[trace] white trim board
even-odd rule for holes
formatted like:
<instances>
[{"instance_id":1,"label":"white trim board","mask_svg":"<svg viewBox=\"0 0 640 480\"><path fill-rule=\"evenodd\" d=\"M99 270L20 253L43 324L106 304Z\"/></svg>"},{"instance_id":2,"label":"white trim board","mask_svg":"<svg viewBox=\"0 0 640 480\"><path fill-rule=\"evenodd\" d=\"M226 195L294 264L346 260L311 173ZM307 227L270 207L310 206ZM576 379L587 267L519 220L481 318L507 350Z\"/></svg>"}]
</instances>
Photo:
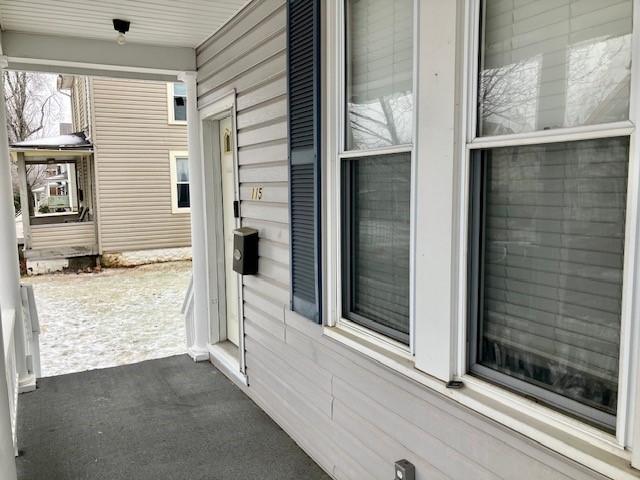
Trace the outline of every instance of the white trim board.
<instances>
[{"instance_id":1,"label":"white trim board","mask_svg":"<svg viewBox=\"0 0 640 480\"><path fill-rule=\"evenodd\" d=\"M244 386L248 386L248 380L246 374L240 371L240 363L238 360L238 348L230 342L226 341L215 344L208 344L209 358L212 364L235 383Z\"/></svg>"},{"instance_id":2,"label":"white trim board","mask_svg":"<svg viewBox=\"0 0 640 480\"><path fill-rule=\"evenodd\" d=\"M204 164L206 236L207 240L207 251L208 287L210 311L209 322L210 343L214 345L226 341L226 311L224 245L222 207L222 187L220 180L219 120L231 116L235 179L234 186L235 200L239 200L238 151L236 113L236 91L232 90L200 111L202 160ZM245 357L244 333L243 291L242 276L237 275L238 287L239 350L239 360L240 372L244 374L246 362ZM236 221L236 229L240 226L240 217Z\"/></svg>"}]
</instances>

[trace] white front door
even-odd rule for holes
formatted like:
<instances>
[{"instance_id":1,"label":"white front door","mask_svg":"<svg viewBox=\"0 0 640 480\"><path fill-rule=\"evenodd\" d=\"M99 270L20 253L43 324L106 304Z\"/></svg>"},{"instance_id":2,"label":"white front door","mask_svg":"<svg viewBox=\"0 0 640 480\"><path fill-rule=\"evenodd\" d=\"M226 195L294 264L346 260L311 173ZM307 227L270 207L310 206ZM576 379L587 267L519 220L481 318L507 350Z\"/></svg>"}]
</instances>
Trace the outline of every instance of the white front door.
<instances>
[{"instance_id":1,"label":"white front door","mask_svg":"<svg viewBox=\"0 0 640 480\"><path fill-rule=\"evenodd\" d=\"M221 174L223 209L224 253L225 261L226 319L227 339L238 347L239 341L239 323L238 304L239 300L238 289L238 274L233 271L233 231L236 227L236 221L234 213L235 189L235 174L233 148L231 131L232 127L231 118L227 117L219 122Z\"/></svg>"}]
</instances>

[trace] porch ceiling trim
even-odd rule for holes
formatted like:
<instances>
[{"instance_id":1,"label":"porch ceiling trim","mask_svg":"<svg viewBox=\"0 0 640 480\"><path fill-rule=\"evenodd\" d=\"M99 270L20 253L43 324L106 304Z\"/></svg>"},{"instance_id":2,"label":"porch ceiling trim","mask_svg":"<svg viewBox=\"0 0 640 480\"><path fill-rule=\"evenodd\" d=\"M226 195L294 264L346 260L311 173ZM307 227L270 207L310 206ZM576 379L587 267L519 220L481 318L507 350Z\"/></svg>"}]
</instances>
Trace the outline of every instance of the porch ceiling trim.
<instances>
[{"instance_id":1,"label":"porch ceiling trim","mask_svg":"<svg viewBox=\"0 0 640 480\"><path fill-rule=\"evenodd\" d=\"M178 73L185 71L195 71L196 67L195 49L188 47L135 44L118 45L115 41L109 41L77 37L66 37L7 31L1 33L2 54L8 58L8 68L14 70L41 71L82 75L134 78L148 80L175 80Z\"/></svg>"}]
</instances>

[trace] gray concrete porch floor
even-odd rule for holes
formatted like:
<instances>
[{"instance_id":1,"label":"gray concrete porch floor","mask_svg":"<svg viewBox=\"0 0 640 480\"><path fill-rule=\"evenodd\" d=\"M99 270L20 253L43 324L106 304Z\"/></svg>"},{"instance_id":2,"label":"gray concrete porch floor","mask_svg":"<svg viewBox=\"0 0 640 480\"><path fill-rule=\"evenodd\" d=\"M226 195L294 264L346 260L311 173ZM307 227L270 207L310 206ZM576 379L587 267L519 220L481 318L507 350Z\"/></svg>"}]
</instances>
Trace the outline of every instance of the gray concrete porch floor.
<instances>
[{"instance_id":1,"label":"gray concrete porch floor","mask_svg":"<svg viewBox=\"0 0 640 480\"><path fill-rule=\"evenodd\" d=\"M295 443L292 439L240 390L209 363L194 363L186 356L175 356L136 364L40 379L37 391L21 395L19 406L18 440L21 453L17 460L19 480L232 480L313 480L330 478Z\"/></svg>"}]
</instances>

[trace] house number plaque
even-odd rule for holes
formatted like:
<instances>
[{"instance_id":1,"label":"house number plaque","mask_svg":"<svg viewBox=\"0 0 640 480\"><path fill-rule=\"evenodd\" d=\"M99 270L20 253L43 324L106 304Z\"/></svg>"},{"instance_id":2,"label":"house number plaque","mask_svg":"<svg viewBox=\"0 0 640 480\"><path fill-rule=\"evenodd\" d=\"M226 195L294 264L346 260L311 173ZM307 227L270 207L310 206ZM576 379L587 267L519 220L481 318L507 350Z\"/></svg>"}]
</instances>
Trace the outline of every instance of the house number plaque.
<instances>
[{"instance_id":1,"label":"house number plaque","mask_svg":"<svg viewBox=\"0 0 640 480\"><path fill-rule=\"evenodd\" d=\"M263 188L264 187L261 186L257 187L253 187L251 191L251 199L254 200L262 200L263 196Z\"/></svg>"}]
</instances>

